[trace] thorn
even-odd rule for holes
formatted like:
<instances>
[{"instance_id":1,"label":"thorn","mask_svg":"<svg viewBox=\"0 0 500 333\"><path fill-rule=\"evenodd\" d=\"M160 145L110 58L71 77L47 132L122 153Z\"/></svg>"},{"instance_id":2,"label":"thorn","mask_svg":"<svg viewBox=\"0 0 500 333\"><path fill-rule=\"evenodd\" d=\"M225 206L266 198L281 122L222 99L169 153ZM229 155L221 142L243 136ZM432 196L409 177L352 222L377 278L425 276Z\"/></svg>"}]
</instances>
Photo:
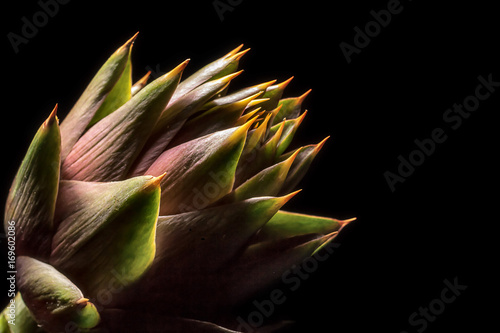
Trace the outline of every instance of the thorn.
<instances>
[{"instance_id":1,"label":"thorn","mask_svg":"<svg viewBox=\"0 0 500 333\"><path fill-rule=\"evenodd\" d=\"M166 176L167 172L164 172L164 173L156 177L154 176L149 176L152 177L148 180L146 182L144 186L144 190L148 190L150 189L152 190L158 188L156 187L160 187L162 179Z\"/></svg>"},{"instance_id":2,"label":"thorn","mask_svg":"<svg viewBox=\"0 0 500 333\"><path fill-rule=\"evenodd\" d=\"M237 53L230 56L230 62L237 61L239 61L243 56L245 54L249 51L250 51L250 48L247 49ZM244 44L240 45L243 46L243 45Z\"/></svg>"},{"instance_id":3,"label":"thorn","mask_svg":"<svg viewBox=\"0 0 500 333\"><path fill-rule=\"evenodd\" d=\"M244 45L245 44L240 44L240 45L225 55L223 58L227 58L232 56L236 54Z\"/></svg>"},{"instance_id":4,"label":"thorn","mask_svg":"<svg viewBox=\"0 0 500 333\"><path fill-rule=\"evenodd\" d=\"M349 219L343 220L337 220L337 221L340 225L339 231L343 228L348 224L353 221L357 219L358 218L354 217Z\"/></svg>"},{"instance_id":5,"label":"thorn","mask_svg":"<svg viewBox=\"0 0 500 333\"><path fill-rule=\"evenodd\" d=\"M284 203L288 202L288 201L300 192L302 191L302 189L298 189L300 190L297 190L289 194L282 197L282 198L284 201Z\"/></svg>"},{"instance_id":6,"label":"thorn","mask_svg":"<svg viewBox=\"0 0 500 333\"><path fill-rule=\"evenodd\" d=\"M126 43L121 46L118 50L119 51L126 49L129 51L130 51L139 32L136 32Z\"/></svg>"},{"instance_id":7,"label":"thorn","mask_svg":"<svg viewBox=\"0 0 500 333\"><path fill-rule=\"evenodd\" d=\"M299 104L302 103L307 96L312 90L313 89L309 89L309 90L305 92L305 93L298 97L298 102Z\"/></svg>"},{"instance_id":8,"label":"thorn","mask_svg":"<svg viewBox=\"0 0 500 333\"><path fill-rule=\"evenodd\" d=\"M294 77L295 76L291 76L290 78L280 83L276 84L277 89L279 89L284 90L287 86L292 80Z\"/></svg>"},{"instance_id":9,"label":"thorn","mask_svg":"<svg viewBox=\"0 0 500 333\"><path fill-rule=\"evenodd\" d=\"M322 148L324 144L330 137L331 136L327 136L327 137L317 144L316 143L316 148L315 146L314 150L317 154Z\"/></svg>"},{"instance_id":10,"label":"thorn","mask_svg":"<svg viewBox=\"0 0 500 333\"><path fill-rule=\"evenodd\" d=\"M75 304L79 305L81 304L85 304L90 301L89 300L88 298L82 298L84 297L80 298L81 299L77 300Z\"/></svg>"},{"instance_id":11,"label":"thorn","mask_svg":"<svg viewBox=\"0 0 500 333\"><path fill-rule=\"evenodd\" d=\"M44 126L47 127L51 125L56 121L58 122L57 114L58 104L56 103L55 107L54 107L49 116L44 123Z\"/></svg>"}]
</instances>

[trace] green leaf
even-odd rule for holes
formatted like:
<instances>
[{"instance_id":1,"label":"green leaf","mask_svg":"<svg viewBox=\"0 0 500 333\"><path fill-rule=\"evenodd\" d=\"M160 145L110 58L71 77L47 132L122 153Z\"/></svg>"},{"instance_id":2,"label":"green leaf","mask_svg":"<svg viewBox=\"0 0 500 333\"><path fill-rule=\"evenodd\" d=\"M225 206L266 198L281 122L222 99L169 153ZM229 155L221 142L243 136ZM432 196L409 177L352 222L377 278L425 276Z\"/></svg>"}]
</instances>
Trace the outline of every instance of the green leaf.
<instances>
[{"instance_id":1,"label":"green leaf","mask_svg":"<svg viewBox=\"0 0 500 333\"><path fill-rule=\"evenodd\" d=\"M162 193L162 198L160 210L160 216L201 209L216 201L230 191L233 187L235 170L244 145L248 129L251 125L251 122L239 127L217 132L179 145L164 152L145 173L155 175L166 174L161 183Z\"/></svg>"},{"instance_id":2,"label":"green leaf","mask_svg":"<svg viewBox=\"0 0 500 333\"><path fill-rule=\"evenodd\" d=\"M17 267L19 272L17 282L24 301L39 326L50 332L60 332L66 329L68 323L74 323L78 329L89 329L94 327L99 323L100 317L98 312L94 305L86 298L84 298L82 292L65 276L53 267L30 257L20 256L17 260Z\"/></svg>"},{"instance_id":3,"label":"green leaf","mask_svg":"<svg viewBox=\"0 0 500 333\"><path fill-rule=\"evenodd\" d=\"M276 108L283 94L285 88L286 88L293 78L293 76L288 79L278 84L268 87L265 92L261 97L264 98L268 98L268 100L261 105L262 108L266 110L272 110Z\"/></svg>"},{"instance_id":4,"label":"green leaf","mask_svg":"<svg viewBox=\"0 0 500 333\"><path fill-rule=\"evenodd\" d=\"M276 158L283 154L283 152L287 149L291 142L298 128L302 122L304 118L308 111L305 111L302 115L297 118L289 120L286 120L278 124L273 126L270 130L270 134L273 135L279 129L281 124L284 123L283 131L277 144L276 151Z\"/></svg>"},{"instance_id":5,"label":"green leaf","mask_svg":"<svg viewBox=\"0 0 500 333\"><path fill-rule=\"evenodd\" d=\"M325 142L329 137L327 137L319 143L315 145L309 145L298 149L299 152L289 172L286 180L280 193L287 193L293 190L303 178L307 172L312 162L323 146ZM289 157L288 156L292 153L287 153L289 154L282 155L279 160Z\"/></svg>"},{"instance_id":6,"label":"green leaf","mask_svg":"<svg viewBox=\"0 0 500 333\"><path fill-rule=\"evenodd\" d=\"M146 171L160 155L166 150L168 145L184 124L188 118L197 112L202 110L203 105L219 91L228 85L228 83L242 72L238 72L223 77L216 80L209 81L196 88L182 96L180 96L174 101L171 100L167 107L162 113L156 124L153 128L152 133L144 148L141 152L130 173L133 176L145 174Z\"/></svg>"},{"instance_id":7,"label":"green leaf","mask_svg":"<svg viewBox=\"0 0 500 333\"><path fill-rule=\"evenodd\" d=\"M263 94L267 88L273 84L276 80L271 81L267 82L248 87L244 88L232 93L222 97L214 99L207 103L204 107L206 108L210 108L227 104L233 103L246 98L253 95L257 95L258 96Z\"/></svg>"},{"instance_id":8,"label":"green leaf","mask_svg":"<svg viewBox=\"0 0 500 333\"><path fill-rule=\"evenodd\" d=\"M115 85L120 79L127 65L133 43L137 35L136 34L116 51L112 55L99 70L61 124L62 142L62 160L64 160L83 133L104 101Z\"/></svg>"},{"instance_id":9,"label":"green leaf","mask_svg":"<svg viewBox=\"0 0 500 333\"><path fill-rule=\"evenodd\" d=\"M116 110L128 101L129 101L132 95L132 69L130 53L124 70L120 78L106 97L104 101L96 112L88 127L90 127Z\"/></svg>"},{"instance_id":10,"label":"green leaf","mask_svg":"<svg viewBox=\"0 0 500 333\"><path fill-rule=\"evenodd\" d=\"M4 310L0 315L0 332L5 333L42 333L46 332L39 327L26 306L22 298L20 293L18 292L14 299L10 300L8 304Z\"/></svg>"},{"instance_id":11,"label":"green leaf","mask_svg":"<svg viewBox=\"0 0 500 333\"><path fill-rule=\"evenodd\" d=\"M114 181L124 179L133 163L148 139L151 131L169 100L179 81L183 70L187 64L186 60L174 69L148 85L120 108L90 128L78 141L62 165L62 178L86 181Z\"/></svg>"},{"instance_id":12,"label":"green leaf","mask_svg":"<svg viewBox=\"0 0 500 333\"><path fill-rule=\"evenodd\" d=\"M284 124L282 123L276 132L264 144L255 146L252 150L245 151L244 159L242 158L237 168L235 185L238 186L263 169L273 165L276 159L276 154L277 146L284 128Z\"/></svg>"},{"instance_id":13,"label":"green leaf","mask_svg":"<svg viewBox=\"0 0 500 333\"><path fill-rule=\"evenodd\" d=\"M172 98L172 102L174 102L196 88L209 81L219 79L236 71L238 67L239 61L244 54L249 51L249 49L239 52L238 51L242 48L243 44L242 44L221 58L205 66L181 82L178 88Z\"/></svg>"},{"instance_id":14,"label":"green leaf","mask_svg":"<svg viewBox=\"0 0 500 333\"><path fill-rule=\"evenodd\" d=\"M51 264L66 274L82 288L86 294L93 296L112 285L116 285L118 275L121 288L139 279L152 262L155 252L155 232L160 200L160 185L161 177L142 176L123 181L106 183L71 181L62 181L60 185L60 194L56 211L58 227L53 239L52 254L50 260Z\"/></svg>"},{"instance_id":15,"label":"green leaf","mask_svg":"<svg viewBox=\"0 0 500 333\"><path fill-rule=\"evenodd\" d=\"M288 238L312 234L319 234L323 235L338 231L344 226L355 219L340 220L331 218L290 212L279 210L273 217L259 232L253 242L276 241Z\"/></svg>"},{"instance_id":16,"label":"green leaf","mask_svg":"<svg viewBox=\"0 0 500 333\"><path fill-rule=\"evenodd\" d=\"M214 107L187 121L182 128L169 145L171 147L173 147L180 144L197 138L209 134L236 126L236 123L247 105L259 95L257 94L253 95L238 101Z\"/></svg>"},{"instance_id":17,"label":"green leaf","mask_svg":"<svg viewBox=\"0 0 500 333\"><path fill-rule=\"evenodd\" d=\"M144 278L142 283L135 288L134 307L142 303L146 309L154 306L154 310L169 313L179 313L182 309L192 311L203 308L217 309L214 302L220 296L213 292L211 281L205 278L231 265L240 255L253 235L289 200L296 194L292 194L282 197L260 197L229 204L186 213L159 217L157 231L157 252L155 260L151 269ZM200 295L202 299L208 302L200 302ZM125 302L131 298L126 296Z\"/></svg>"},{"instance_id":18,"label":"green leaf","mask_svg":"<svg viewBox=\"0 0 500 333\"><path fill-rule=\"evenodd\" d=\"M133 96L136 94L147 85L147 82L151 73L151 71L148 71L144 76L135 83L134 84L131 88L131 96Z\"/></svg>"},{"instance_id":19,"label":"green leaf","mask_svg":"<svg viewBox=\"0 0 500 333\"><path fill-rule=\"evenodd\" d=\"M276 116L274 119L273 124L274 125L286 119L292 119L297 118L300 114L301 110L301 106L307 95L311 92L311 88L302 95L298 97L290 98L286 98L279 101L278 105L281 106L280 112Z\"/></svg>"},{"instance_id":20,"label":"green leaf","mask_svg":"<svg viewBox=\"0 0 500 333\"><path fill-rule=\"evenodd\" d=\"M30 145L12 184L6 203L4 219L4 227L6 232L15 230L16 240L16 255L36 255L42 258L47 258L50 253L51 234L53 229L53 219L56 200L58 191L61 145L60 131L56 115L57 105L48 118L39 129Z\"/></svg>"},{"instance_id":21,"label":"green leaf","mask_svg":"<svg viewBox=\"0 0 500 333\"><path fill-rule=\"evenodd\" d=\"M319 249L329 244L337 234L336 232L330 234L322 236L317 236L309 235L282 240L278 242L267 242L257 243L249 246L239 259L230 267L226 271L219 272L217 281L213 287L226 297L224 297L225 304L238 304L250 300L256 293L269 287L273 284L281 281L289 283L301 280L293 271L299 267ZM316 258L312 258L316 265L320 265L320 260ZM331 252L331 248L327 249Z\"/></svg>"},{"instance_id":22,"label":"green leaf","mask_svg":"<svg viewBox=\"0 0 500 333\"><path fill-rule=\"evenodd\" d=\"M260 196L276 196L280 191L282 186L285 181L286 177L296 155L294 154L284 161L280 162L261 171L221 199L220 202L230 202L239 201Z\"/></svg>"}]
</instances>

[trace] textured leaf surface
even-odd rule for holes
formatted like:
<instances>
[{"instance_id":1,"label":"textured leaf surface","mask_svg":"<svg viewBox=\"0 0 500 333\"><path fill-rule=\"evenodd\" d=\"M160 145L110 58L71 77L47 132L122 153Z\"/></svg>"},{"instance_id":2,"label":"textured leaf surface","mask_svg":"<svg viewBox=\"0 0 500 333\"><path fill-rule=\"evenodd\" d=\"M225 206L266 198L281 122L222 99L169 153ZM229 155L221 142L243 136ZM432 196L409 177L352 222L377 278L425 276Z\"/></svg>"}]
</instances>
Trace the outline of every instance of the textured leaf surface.
<instances>
[{"instance_id":1,"label":"textured leaf surface","mask_svg":"<svg viewBox=\"0 0 500 333\"><path fill-rule=\"evenodd\" d=\"M261 171L221 199L221 202L226 202L239 201L253 197L264 196L274 196L279 193L288 173L289 170L297 154L293 154L286 160L276 164Z\"/></svg>"},{"instance_id":2,"label":"textured leaf surface","mask_svg":"<svg viewBox=\"0 0 500 333\"><path fill-rule=\"evenodd\" d=\"M51 266L29 257L20 256L17 261L17 267L19 272L17 282L24 301L37 323L50 332L59 332L65 330L69 322L75 323L77 328L92 328L98 324L100 317L95 306L84 297L82 293L68 278Z\"/></svg>"},{"instance_id":3,"label":"textured leaf surface","mask_svg":"<svg viewBox=\"0 0 500 333\"><path fill-rule=\"evenodd\" d=\"M44 333L44 331L39 327L26 306L22 298L20 293L18 292L15 297L13 301L14 306L15 310L8 309L12 302L10 302L0 316L0 332L5 333ZM15 323L15 325L11 324L11 323ZM10 324L9 321L12 321Z\"/></svg>"},{"instance_id":4,"label":"textured leaf surface","mask_svg":"<svg viewBox=\"0 0 500 333\"><path fill-rule=\"evenodd\" d=\"M250 49L239 52L243 45L241 45L236 48L224 56L205 66L181 82L172 99L172 103L183 97L184 95L198 87L204 83L211 80L215 80L232 73L237 70L240 58Z\"/></svg>"},{"instance_id":5,"label":"textured leaf surface","mask_svg":"<svg viewBox=\"0 0 500 333\"><path fill-rule=\"evenodd\" d=\"M278 105L281 106L280 112L276 116L274 119L273 125L277 124L285 119L292 119L297 118L300 114L301 110L301 106L303 102L307 96L311 91L310 89L302 95L298 97L290 98L286 98L279 101Z\"/></svg>"},{"instance_id":6,"label":"textured leaf surface","mask_svg":"<svg viewBox=\"0 0 500 333\"><path fill-rule=\"evenodd\" d=\"M57 106L39 129L29 147L11 187L5 208L4 225L6 231L14 227L16 231L16 254L21 255L36 255L45 259L49 255L55 205L58 191L60 160L61 138L56 112Z\"/></svg>"},{"instance_id":7,"label":"textured leaf surface","mask_svg":"<svg viewBox=\"0 0 500 333\"><path fill-rule=\"evenodd\" d=\"M146 174L155 175L166 174L161 183L162 191L162 198L160 210L160 215L168 215L200 209L206 207L231 191L234 183L234 174L246 138L246 134L251 123L239 127L217 132L185 143L177 146L164 152L146 172Z\"/></svg>"},{"instance_id":8,"label":"textured leaf surface","mask_svg":"<svg viewBox=\"0 0 500 333\"><path fill-rule=\"evenodd\" d=\"M101 183L73 181L62 181L60 187L60 199L57 205L56 215L58 219L58 229L53 239L52 247L51 264L67 274L91 297L118 279L122 287L139 279L152 262L155 252L155 232L160 198L159 177L143 176L119 182Z\"/></svg>"},{"instance_id":9,"label":"textured leaf surface","mask_svg":"<svg viewBox=\"0 0 500 333\"><path fill-rule=\"evenodd\" d=\"M151 135L139 156L132 169L131 174L133 176L145 174L146 171L153 163L165 150L171 141L182 127L186 121L188 117L201 110L202 105L215 95L219 91L229 84L232 79L236 77L240 73L234 73L216 80L207 82L189 92L175 100L170 102L165 110L161 114L156 124L153 128Z\"/></svg>"},{"instance_id":10,"label":"textured leaf surface","mask_svg":"<svg viewBox=\"0 0 500 333\"><path fill-rule=\"evenodd\" d=\"M128 102L92 127L79 139L62 165L62 178L89 181L114 181L123 179L149 137L151 130L156 123L161 113L167 104L180 79L181 74L188 62L184 62L168 73L164 75L145 87Z\"/></svg>"},{"instance_id":11,"label":"textured leaf surface","mask_svg":"<svg viewBox=\"0 0 500 333\"><path fill-rule=\"evenodd\" d=\"M289 172L286 180L281 191L284 193L288 192L294 189L306 174L312 162L319 152L323 146L328 137L319 143L315 145L311 145L303 147L298 149L299 152ZM280 159L287 158L288 154L284 154Z\"/></svg>"},{"instance_id":12,"label":"textured leaf surface","mask_svg":"<svg viewBox=\"0 0 500 333\"><path fill-rule=\"evenodd\" d=\"M276 241L287 238L311 234L328 234L338 230L342 227L355 219L341 220L325 217L289 212L280 210L273 217L259 232L253 242L268 241Z\"/></svg>"},{"instance_id":13,"label":"textured leaf surface","mask_svg":"<svg viewBox=\"0 0 500 333\"><path fill-rule=\"evenodd\" d=\"M130 99L132 95L132 68L130 52L128 58L125 68L120 77L110 92L109 92L104 101L95 114L89 125L89 127L93 125L102 119L116 110Z\"/></svg>"},{"instance_id":14,"label":"textured leaf surface","mask_svg":"<svg viewBox=\"0 0 500 333\"><path fill-rule=\"evenodd\" d=\"M128 41L112 54L111 56L99 70L61 124L62 142L62 160L64 160L83 133L108 95L122 75L127 65L133 43L137 34Z\"/></svg>"},{"instance_id":15,"label":"textured leaf surface","mask_svg":"<svg viewBox=\"0 0 500 333\"><path fill-rule=\"evenodd\" d=\"M197 211L168 216L160 216L158 221L157 236L158 251L153 266L144 278L144 282L138 288L134 302L138 302L148 307L155 303L155 310L168 311L176 313L180 311L194 312L209 308L216 309L216 304L221 301L212 291L210 276L216 276L219 270L231 265L245 249L249 240L295 193L282 197L260 197ZM170 288L161 288L166 284ZM167 298L170 302L161 302ZM208 299L213 296L213 300Z\"/></svg>"}]
</instances>

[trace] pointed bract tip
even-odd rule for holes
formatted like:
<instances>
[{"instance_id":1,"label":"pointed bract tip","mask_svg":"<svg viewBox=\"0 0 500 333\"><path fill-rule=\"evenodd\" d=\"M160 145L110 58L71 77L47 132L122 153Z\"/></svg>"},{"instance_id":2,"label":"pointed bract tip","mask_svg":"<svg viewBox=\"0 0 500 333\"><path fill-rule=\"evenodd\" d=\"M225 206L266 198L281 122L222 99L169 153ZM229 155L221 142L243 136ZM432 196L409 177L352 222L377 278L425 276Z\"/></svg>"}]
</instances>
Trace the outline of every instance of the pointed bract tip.
<instances>
[{"instance_id":1,"label":"pointed bract tip","mask_svg":"<svg viewBox=\"0 0 500 333\"><path fill-rule=\"evenodd\" d=\"M305 99L310 93L313 90L311 89L310 89L305 92L305 93L298 97L299 103L302 103Z\"/></svg>"},{"instance_id":2,"label":"pointed bract tip","mask_svg":"<svg viewBox=\"0 0 500 333\"><path fill-rule=\"evenodd\" d=\"M282 82L277 84L276 87L277 85L278 89L281 89L282 90L286 88L289 83L291 82L294 77L295 76L291 76L290 78Z\"/></svg>"},{"instance_id":3,"label":"pointed bract tip","mask_svg":"<svg viewBox=\"0 0 500 333\"><path fill-rule=\"evenodd\" d=\"M135 40L137 37L139 33L140 32L136 32L130 39L117 50L117 52L120 52L124 50L130 51L133 45Z\"/></svg>"},{"instance_id":4,"label":"pointed bract tip","mask_svg":"<svg viewBox=\"0 0 500 333\"><path fill-rule=\"evenodd\" d=\"M276 82L278 80L273 80L265 82L249 87L251 88L255 88L264 91Z\"/></svg>"},{"instance_id":5,"label":"pointed bract tip","mask_svg":"<svg viewBox=\"0 0 500 333\"><path fill-rule=\"evenodd\" d=\"M350 223L351 222L357 219L358 218L354 217L353 218L342 220L337 220L337 221L340 225L339 231L344 227Z\"/></svg>"},{"instance_id":6,"label":"pointed bract tip","mask_svg":"<svg viewBox=\"0 0 500 333\"><path fill-rule=\"evenodd\" d=\"M234 54L230 56L230 62L237 61L239 61L243 56L244 55L249 51L250 51L250 48L248 48L240 52Z\"/></svg>"},{"instance_id":7,"label":"pointed bract tip","mask_svg":"<svg viewBox=\"0 0 500 333\"><path fill-rule=\"evenodd\" d=\"M264 102L268 101L270 99L268 98L263 98L259 99L255 99L249 102L247 106L248 107L252 107ZM261 94L260 92L259 94Z\"/></svg>"},{"instance_id":8,"label":"pointed bract tip","mask_svg":"<svg viewBox=\"0 0 500 333\"><path fill-rule=\"evenodd\" d=\"M89 301L89 299L87 298L82 298L84 297L80 298L81 299L77 300L75 304L79 305L82 304L86 305Z\"/></svg>"},{"instance_id":9,"label":"pointed bract tip","mask_svg":"<svg viewBox=\"0 0 500 333\"><path fill-rule=\"evenodd\" d=\"M248 103L250 103L254 100L256 100L261 94L262 96L262 92L258 92L254 94L244 98L236 102L235 103L239 104L244 105L247 107L253 106Z\"/></svg>"},{"instance_id":10,"label":"pointed bract tip","mask_svg":"<svg viewBox=\"0 0 500 333\"><path fill-rule=\"evenodd\" d=\"M212 81L209 82L215 82L220 83L227 84L236 77L240 75L243 71L244 70L240 70L240 71L233 73L227 75Z\"/></svg>"},{"instance_id":11,"label":"pointed bract tip","mask_svg":"<svg viewBox=\"0 0 500 333\"><path fill-rule=\"evenodd\" d=\"M287 158L287 162L288 160L290 164L293 163L293 162L298 155L300 153L301 149L296 149L292 154L291 156Z\"/></svg>"},{"instance_id":12,"label":"pointed bract tip","mask_svg":"<svg viewBox=\"0 0 500 333\"><path fill-rule=\"evenodd\" d=\"M190 61L189 57L188 59L187 59L178 65L168 73L166 74L172 75L176 75L183 72L183 71L186 67Z\"/></svg>"},{"instance_id":13,"label":"pointed bract tip","mask_svg":"<svg viewBox=\"0 0 500 333\"><path fill-rule=\"evenodd\" d=\"M224 58L227 58L232 56L236 54L244 45L245 44L241 44L234 49L225 55Z\"/></svg>"},{"instance_id":14,"label":"pointed bract tip","mask_svg":"<svg viewBox=\"0 0 500 333\"><path fill-rule=\"evenodd\" d=\"M45 121L44 124L45 127L51 126L54 122L55 121L59 122L58 121L57 114L58 104L56 103L55 107L54 107L49 116Z\"/></svg>"},{"instance_id":15,"label":"pointed bract tip","mask_svg":"<svg viewBox=\"0 0 500 333\"><path fill-rule=\"evenodd\" d=\"M252 125L256 120L257 119L256 117L252 117L246 122L244 124L240 126L238 130L240 130L246 133L247 133L249 129L250 129Z\"/></svg>"},{"instance_id":16,"label":"pointed bract tip","mask_svg":"<svg viewBox=\"0 0 500 333\"><path fill-rule=\"evenodd\" d=\"M284 201L284 203L288 202L288 201L300 192L302 191L302 189L298 189L300 190L297 190L293 192L292 192L287 195L281 197Z\"/></svg>"},{"instance_id":17,"label":"pointed bract tip","mask_svg":"<svg viewBox=\"0 0 500 333\"><path fill-rule=\"evenodd\" d=\"M154 176L149 176L150 178L146 180L146 181L144 185L144 190L152 190L157 188L160 187L160 184L163 178L165 177L166 173L165 171L164 173L156 177Z\"/></svg>"},{"instance_id":18,"label":"pointed bract tip","mask_svg":"<svg viewBox=\"0 0 500 333\"><path fill-rule=\"evenodd\" d=\"M303 115L301 115L295 119L295 121L297 125L297 126L301 124L305 117L308 112L308 110L306 110L301 114Z\"/></svg>"},{"instance_id":19,"label":"pointed bract tip","mask_svg":"<svg viewBox=\"0 0 500 333\"><path fill-rule=\"evenodd\" d=\"M331 136L327 136L326 138L321 141L317 144L316 145L315 149L317 152L321 150L325 143L330 137Z\"/></svg>"}]
</instances>

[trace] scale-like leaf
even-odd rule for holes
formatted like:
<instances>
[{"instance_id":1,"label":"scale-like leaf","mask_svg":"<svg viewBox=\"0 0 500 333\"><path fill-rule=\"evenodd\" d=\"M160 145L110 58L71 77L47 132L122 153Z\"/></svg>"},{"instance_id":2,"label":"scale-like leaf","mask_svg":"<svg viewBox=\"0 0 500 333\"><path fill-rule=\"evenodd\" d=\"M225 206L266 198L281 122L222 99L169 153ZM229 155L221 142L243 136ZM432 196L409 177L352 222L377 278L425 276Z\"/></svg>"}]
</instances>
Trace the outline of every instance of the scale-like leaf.
<instances>
[{"instance_id":1,"label":"scale-like leaf","mask_svg":"<svg viewBox=\"0 0 500 333\"><path fill-rule=\"evenodd\" d=\"M61 124L62 142L62 160L64 160L83 133L110 92L122 76L128 62L133 43L137 35L136 34L116 51L110 57L100 69L89 84L81 96L65 118Z\"/></svg>"},{"instance_id":2,"label":"scale-like leaf","mask_svg":"<svg viewBox=\"0 0 500 333\"><path fill-rule=\"evenodd\" d=\"M86 181L116 181L124 178L149 137L151 130L156 123L161 113L167 104L180 79L183 70L187 64L187 60L174 69L148 85L121 107L89 129L75 145L62 166L62 178Z\"/></svg>"},{"instance_id":3,"label":"scale-like leaf","mask_svg":"<svg viewBox=\"0 0 500 333\"><path fill-rule=\"evenodd\" d=\"M66 330L68 323L73 323L77 329L89 329L94 327L100 322L100 317L96 308L82 293L79 288L64 275L53 267L30 257L20 256L17 260L18 275L17 280L18 286L24 302L37 323L45 330L49 332L62 332Z\"/></svg>"},{"instance_id":4,"label":"scale-like leaf","mask_svg":"<svg viewBox=\"0 0 500 333\"><path fill-rule=\"evenodd\" d=\"M57 105L47 120L42 124L30 145L13 182L6 203L4 219L4 226L6 233L14 234L16 238L16 255L36 255L45 259L50 253L51 235L53 231L53 219L59 180L61 142L60 131L56 115Z\"/></svg>"},{"instance_id":5,"label":"scale-like leaf","mask_svg":"<svg viewBox=\"0 0 500 333\"><path fill-rule=\"evenodd\" d=\"M155 252L155 228L159 209L161 177L143 176L122 181L105 183L72 181L62 181L60 185L60 194L56 211L58 227L52 243L51 264L65 273L83 289L86 294L93 296L118 282L123 287L139 279L152 262Z\"/></svg>"}]
</instances>

